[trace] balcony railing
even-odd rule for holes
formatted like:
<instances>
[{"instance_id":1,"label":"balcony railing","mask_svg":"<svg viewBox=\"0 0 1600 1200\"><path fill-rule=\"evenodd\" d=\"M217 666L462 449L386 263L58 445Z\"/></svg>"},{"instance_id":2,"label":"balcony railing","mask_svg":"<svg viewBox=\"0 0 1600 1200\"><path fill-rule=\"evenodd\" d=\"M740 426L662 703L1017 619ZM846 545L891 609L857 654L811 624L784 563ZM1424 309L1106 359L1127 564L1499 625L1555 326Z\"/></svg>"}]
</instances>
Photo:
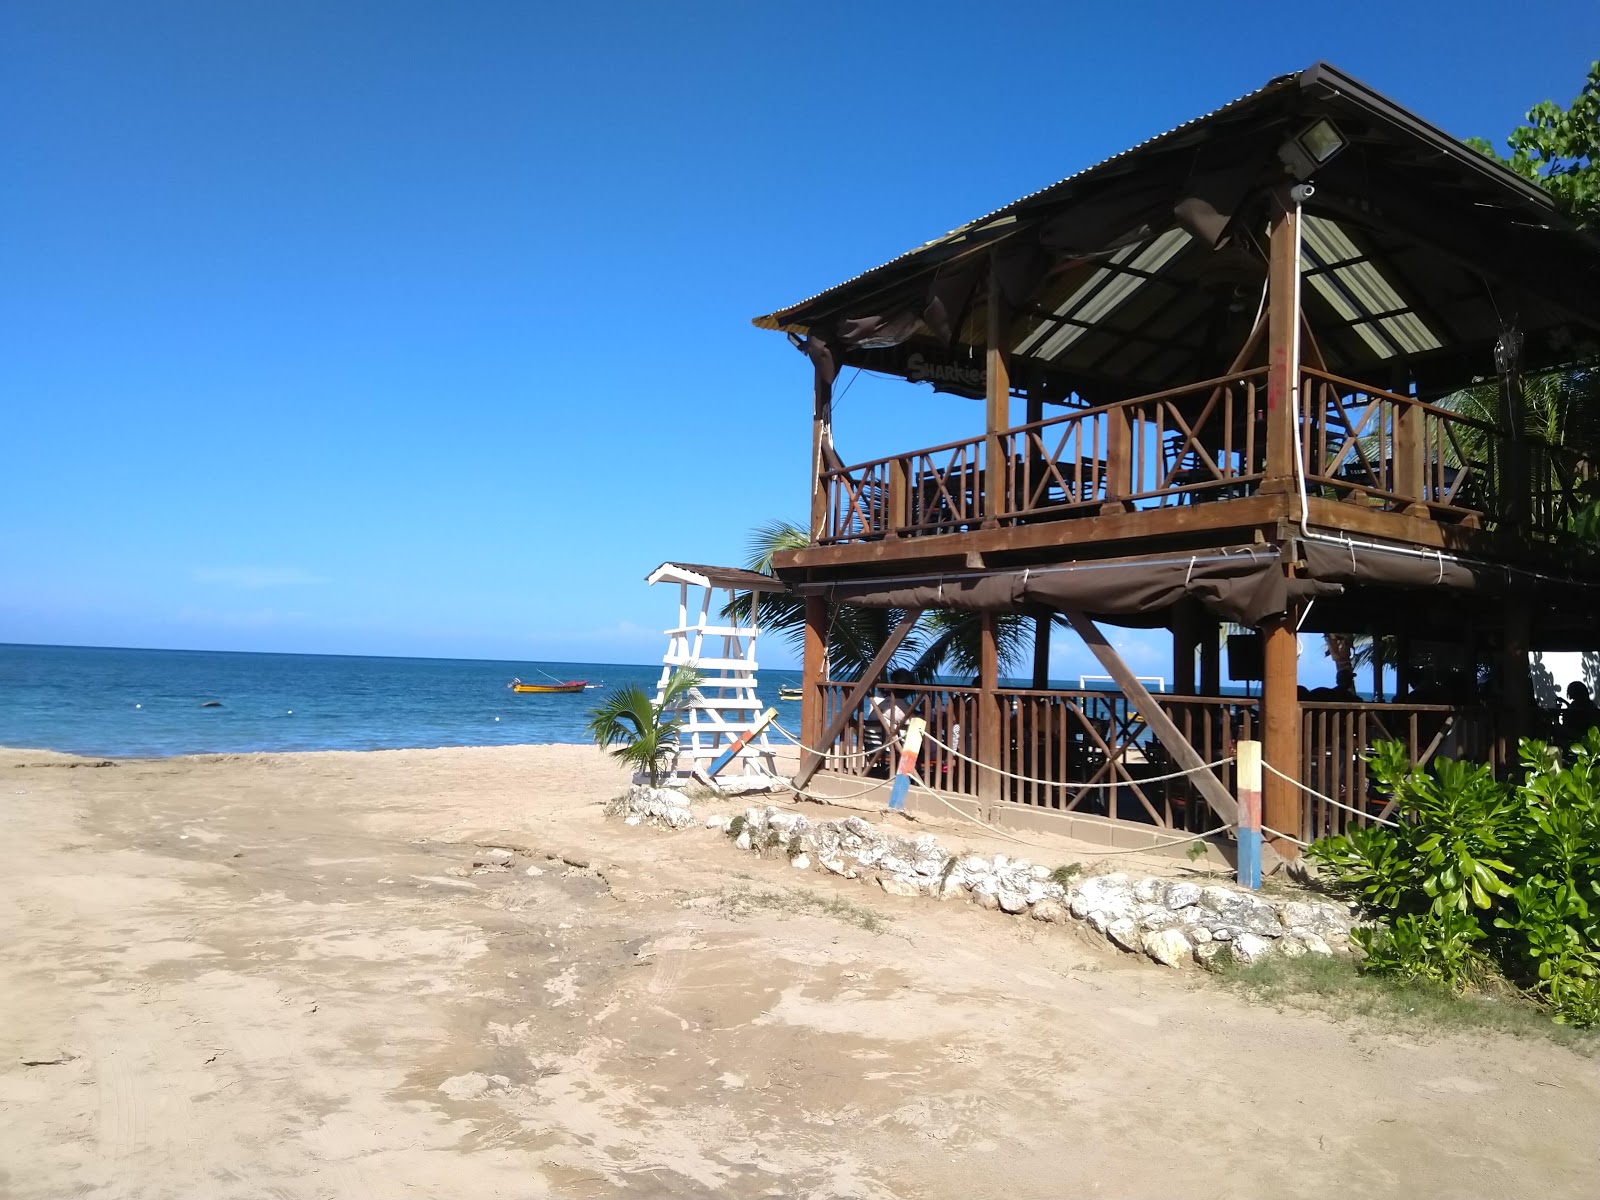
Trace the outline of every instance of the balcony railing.
<instances>
[{"instance_id":1,"label":"balcony railing","mask_svg":"<svg viewBox=\"0 0 1600 1200\"><path fill-rule=\"evenodd\" d=\"M1267 472L1265 367L1143 397L1075 410L1035 423L825 472L827 503L819 544L836 544L960 532L969 529L1232 500L1256 493ZM1316 370L1304 370L1297 396L1298 455L1308 495L1470 526L1513 528L1533 539L1558 540L1597 484L1595 467L1575 452L1529 441L1514 445L1493 424L1432 404Z\"/></svg>"}]
</instances>

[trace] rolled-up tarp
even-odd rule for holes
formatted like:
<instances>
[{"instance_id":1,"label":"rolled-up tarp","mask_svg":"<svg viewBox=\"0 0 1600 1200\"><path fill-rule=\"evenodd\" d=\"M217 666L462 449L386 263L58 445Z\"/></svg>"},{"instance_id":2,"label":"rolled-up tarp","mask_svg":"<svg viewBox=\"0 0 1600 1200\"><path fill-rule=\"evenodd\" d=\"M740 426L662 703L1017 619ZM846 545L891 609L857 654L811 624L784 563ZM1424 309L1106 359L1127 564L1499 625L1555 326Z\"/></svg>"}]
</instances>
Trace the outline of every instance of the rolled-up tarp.
<instances>
[{"instance_id":1,"label":"rolled-up tarp","mask_svg":"<svg viewBox=\"0 0 1600 1200\"><path fill-rule=\"evenodd\" d=\"M1036 608L1083 612L1108 618L1144 616L1164 611L1183 598L1192 597L1225 620L1254 625L1285 612L1291 603L1340 590L1338 585L1286 577L1282 559L1275 548L1252 546L1151 559L1099 561L980 575L959 573L846 584L801 584L800 593L824 593L836 602L875 608L941 608L968 611L1013 612Z\"/></svg>"}]
</instances>

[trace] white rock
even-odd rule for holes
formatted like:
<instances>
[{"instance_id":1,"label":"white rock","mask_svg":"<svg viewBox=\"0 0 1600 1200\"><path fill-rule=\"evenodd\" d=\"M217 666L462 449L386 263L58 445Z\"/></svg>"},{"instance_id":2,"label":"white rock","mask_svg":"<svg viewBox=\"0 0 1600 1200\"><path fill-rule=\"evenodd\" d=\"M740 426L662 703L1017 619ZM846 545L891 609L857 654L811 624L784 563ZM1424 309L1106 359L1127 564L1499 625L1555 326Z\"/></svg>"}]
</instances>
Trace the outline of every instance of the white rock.
<instances>
[{"instance_id":1,"label":"white rock","mask_svg":"<svg viewBox=\"0 0 1600 1200\"><path fill-rule=\"evenodd\" d=\"M962 870L974 874L986 874L992 869L990 861L982 856L974 855L968 855L961 859L959 866Z\"/></svg>"},{"instance_id":2,"label":"white rock","mask_svg":"<svg viewBox=\"0 0 1600 1200\"><path fill-rule=\"evenodd\" d=\"M1097 909L1088 912L1085 919L1092 929L1098 933L1105 934L1113 920L1119 919L1103 910ZM1077 916L1075 907L1072 915Z\"/></svg>"},{"instance_id":3,"label":"white rock","mask_svg":"<svg viewBox=\"0 0 1600 1200\"><path fill-rule=\"evenodd\" d=\"M879 884L884 891L891 895L910 897L924 895L924 888L918 881L904 876L884 874L879 877Z\"/></svg>"},{"instance_id":4,"label":"white rock","mask_svg":"<svg viewBox=\"0 0 1600 1200\"><path fill-rule=\"evenodd\" d=\"M1161 880L1156 878L1148 877L1138 881L1134 886L1134 895L1137 900L1145 904L1160 902L1165 884Z\"/></svg>"},{"instance_id":5,"label":"white rock","mask_svg":"<svg viewBox=\"0 0 1600 1200\"><path fill-rule=\"evenodd\" d=\"M1304 931L1295 933L1292 938L1286 940L1284 944L1286 950L1290 942L1296 943L1303 947L1304 951L1314 956L1329 957L1333 956L1333 950L1327 941L1317 934Z\"/></svg>"},{"instance_id":6,"label":"white rock","mask_svg":"<svg viewBox=\"0 0 1600 1200\"><path fill-rule=\"evenodd\" d=\"M473 866L511 866L515 854L509 849L492 847L479 849L475 854L473 860Z\"/></svg>"},{"instance_id":7,"label":"white rock","mask_svg":"<svg viewBox=\"0 0 1600 1200\"><path fill-rule=\"evenodd\" d=\"M530 865L524 872L527 876L534 877L542 876L545 873L543 869L535 865Z\"/></svg>"},{"instance_id":8,"label":"white rock","mask_svg":"<svg viewBox=\"0 0 1600 1200\"><path fill-rule=\"evenodd\" d=\"M1170 909L1177 910L1197 905L1201 897L1201 891L1198 885L1187 882L1175 882L1167 885L1162 892L1162 902Z\"/></svg>"},{"instance_id":9,"label":"white rock","mask_svg":"<svg viewBox=\"0 0 1600 1200\"><path fill-rule=\"evenodd\" d=\"M723 829L727 824L729 819L725 816L720 814L712 814L706 818L705 825L706 829Z\"/></svg>"},{"instance_id":10,"label":"white rock","mask_svg":"<svg viewBox=\"0 0 1600 1200\"><path fill-rule=\"evenodd\" d=\"M1058 899L1052 898L1044 898L1030 907L1029 914L1033 919L1048 923L1066 923L1069 918L1069 912L1065 905Z\"/></svg>"},{"instance_id":11,"label":"white rock","mask_svg":"<svg viewBox=\"0 0 1600 1200\"><path fill-rule=\"evenodd\" d=\"M999 906L1002 911L1012 914L1017 914L1026 910L1028 903L1025 893L1019 891L1003 890L998 893Z\"/></svg>"},{"instance_id":12,"label":"white rock","mask_svg":"<svg viewBox=\"0 0 1600 1200\"><path fill-rule=\"evenodd\" d=\"M1131 918L1121 918L1110 923L1106 928L1106 936L1119 947L1130 952L1139 952L1142 948L1141 936L1136 924Z\"/></svg>"},{"instance_id":13,"label":"white rock","mask_svg":"<svg viewBox=\"0 0 1600 1200\"><path fill-rule=\"evenodd\" d=\"M821 860L821 865L825 871L839 875L847 875L847 869L845 864L842 859L836 858L825 858Z\"/></svg>"},{"instance_id":14,"label":"white rock","mask_svg":"<svg viewBox=\"0 0 1600 1200\"><path fill-rule=\"evenodd\" d=\"M811 858L807 855L803 853L796 856L790 860L791 866L798 870L809 870L811 866Z\"/></svg>"},{"instance_id":15,"label":"white rock","mask_svg":"<svg viewBox=\"0 0 1600 1200\"><path fill-rule=\"evenodd\" d=\"M1305 956L1308 952L1306 946L1296 938L1291 936L1283 938L1278 944L1278 950L1284 957L1293 959Z\"/></svg>"},{"instance_id":16,"label":"white rock","mask_svg":"<svg viewBox=\"0 0 1600 1200\"><path fill-rule=\"evenodd\" d=\"M748 826L741 831L735 841L735 844L738 849L745 851L749 851L753 845L750 831Z\"/></svg>"},{"instance_id":17,"label":"white rock","mask_svg":"<svg viewBox=\"0 0 1600 1200\"><path fill-rule=\"evenodd\" d=\"M966 886L953 874L942 881L938 895L941 900L964 900L970 898L971 894Z\"/></svg>"},{"instance_id":18,"label":"white rock","mask_svg":"<svg viewBox=\"0 0 1600 1200\"><path fill-rule=\"evenodd\" d=\"M1243 965L1249 966L1263 961L1273 953L1273 943L1265 938L1249 932L1242 932L1233 940L1232 949L1234 959Z\"/></svg>"},{"instance_id":19,"label":"white rock","mask_svg":"<svg viewBox=\"0 0 1600 1200\"><path fill-rule=\"evenodd\" d=\"M1193 956L1193 947L1181 929L1169 928L1145 933L1141 940L1142 947L1148 956L1162 965L1177 968L1189 964Z\"/></svg>"},{"instance_id":20,"label":"white rock","mask_svg":"<svg viewBox=\"0 0 1600 1200\"><path fill-rule=\"evenodd\" d=\"M1189 939L1194 945L1199 946L1211 943L1213 939L1211 932L1204 926L1196 925L1185 929Z\"/></svg>"},{"instance_id":21,"label":"white rock","mask_svg":"<svg viewBox=\"0 0 1600 1200\"><path fill-rule=\"evenodd\" d=\"M643 817L638 814L633 814L626 817L624 821L625 825L630 826L638 826L643 822Z\"/></svg>"},{"instance_id":22,"label":"white rock","mask_svg":"<svg viewBox=\"0 0 1600 1200\"><path fill-rule=\"evenodd\" d=\"M975 900L979 907L989 910L998 910L1000 906L997 892L991 891L980 891L975 893Z\"/></svg>"},{"instance_id":23,"label":"white rock","mask_svg":"<svg viewBox=\"0 0 1600 1200\"><path fill-rule=\"evenodd\" d=\"M1231 950L1229 943L1214 941L1196 945L1195 956L1200 965L1209 969L1215 969L1219 964L1230 960Z\"/></svg>"},{"instance_id":24,"label":"white rock","mask_svg":"<svg viewBox=\"0 0 1600 1200\"><path fill-rule=\"evenodd\" d=\"M1043 881L1049 879L1051 873L1050 869L1042 865L1033 865L1030 870L1033 879L1037 881Z\"/></svg>"}]
</instances>

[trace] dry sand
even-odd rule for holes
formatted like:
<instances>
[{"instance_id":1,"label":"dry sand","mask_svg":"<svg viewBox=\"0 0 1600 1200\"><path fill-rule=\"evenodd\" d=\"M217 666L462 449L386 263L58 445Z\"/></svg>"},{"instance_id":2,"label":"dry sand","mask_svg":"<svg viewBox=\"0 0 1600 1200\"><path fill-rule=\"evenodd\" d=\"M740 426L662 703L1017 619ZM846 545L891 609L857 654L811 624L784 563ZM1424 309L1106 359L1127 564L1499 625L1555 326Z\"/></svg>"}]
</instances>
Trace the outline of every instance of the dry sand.
<instances>
[{"instance_id":1,"label":"dry sand","mask_svg":"<svg viewBox=\"0 0 1600 1200\"><path fill-rule=\"evenodd\" d=\"M604 821L597 804L623 777L587 747L207 757L98 766L38 752L0 752L6 833L1 849L0 1195L11 1197L1057 1197L1600 1196L1600 1080L1594 1062L1542 1041L1419 1035L1248 1004L1216 983L1123 958L1064 930L981 910L906 899L740 854L702 828L674 835ZM515 871L465 876L478 843L522 848Z\"/></svg>"}]
</instances>

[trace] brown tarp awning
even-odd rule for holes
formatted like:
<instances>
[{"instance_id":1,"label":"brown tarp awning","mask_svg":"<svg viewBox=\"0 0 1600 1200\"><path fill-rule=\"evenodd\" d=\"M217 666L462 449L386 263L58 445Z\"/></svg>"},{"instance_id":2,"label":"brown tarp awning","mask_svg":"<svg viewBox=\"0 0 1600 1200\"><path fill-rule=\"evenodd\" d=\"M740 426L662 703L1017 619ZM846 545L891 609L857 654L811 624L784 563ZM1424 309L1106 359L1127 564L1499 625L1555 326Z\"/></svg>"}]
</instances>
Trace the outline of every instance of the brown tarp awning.
<instances>
[{"instance_id":1,"label":"brown tarp awning","mask_svg":"<svg viewBox=\"0 0 1600 1200\"><path fill-rule=\"evenodd\" d=\"M1121 560L1012 571L986 575L944 575L865 583L800 585L799 592L824 593L836 602L875 608L941 608L971 611L1012 612L1035 608L1083 612L1111 618L1142 616L1164 611L1184 597L1193 597L1223 619L1253 625L1285 611L1291 602L1338 590L1338 585L1286 577L1278 552L1262 547L1244 547L1150 560Z\"/></svg>"}]
</instances>

